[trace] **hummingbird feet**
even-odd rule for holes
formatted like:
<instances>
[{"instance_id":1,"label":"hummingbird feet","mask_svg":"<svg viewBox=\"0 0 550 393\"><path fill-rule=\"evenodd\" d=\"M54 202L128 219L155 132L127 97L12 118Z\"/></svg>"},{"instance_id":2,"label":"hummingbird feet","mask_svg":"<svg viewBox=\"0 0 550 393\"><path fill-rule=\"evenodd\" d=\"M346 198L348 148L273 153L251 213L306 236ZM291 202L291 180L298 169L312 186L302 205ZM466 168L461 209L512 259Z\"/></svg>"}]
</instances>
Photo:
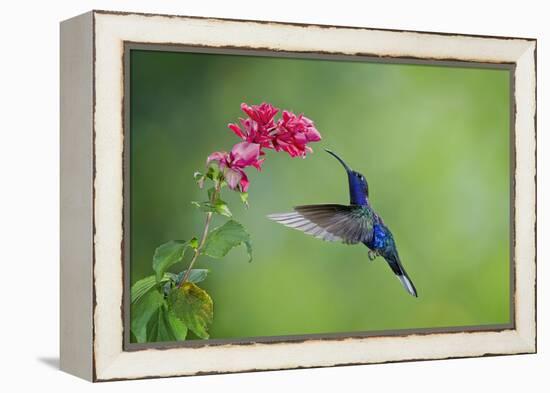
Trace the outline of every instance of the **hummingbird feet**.
<instances>
[{"instance_id":1,"label":"hummingbird feet","mask_svg":"<svg viewBox=\"0 0 550 393\"><path fill-rule=\"evenodd\" d=\"M370 261L374 261L379 254L377 252L370 250L368 252L368 256Z\"/></svg>"}]
</instances>

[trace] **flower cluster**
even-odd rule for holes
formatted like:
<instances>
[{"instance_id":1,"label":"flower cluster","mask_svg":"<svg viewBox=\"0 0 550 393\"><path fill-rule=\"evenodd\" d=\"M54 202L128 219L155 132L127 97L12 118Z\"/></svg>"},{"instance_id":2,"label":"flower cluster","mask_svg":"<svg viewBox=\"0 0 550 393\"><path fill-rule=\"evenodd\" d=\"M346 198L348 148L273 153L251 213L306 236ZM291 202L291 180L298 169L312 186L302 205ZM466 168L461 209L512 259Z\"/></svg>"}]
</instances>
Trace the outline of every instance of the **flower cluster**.
<instances>
[{"instance_id":1,"label":"flower cluster","mask_svg":"<svg viewBox=\"0 0 550 393\"><path fill-rule=\"evenodd\" d=\"M207 160L207 165L213 162L217 163L229 187L244 192L248 190L249 180L243 168L252 166L260 170L264 159L265 149L272 149L276 151L285 151L292 157L305 157L307 153L313 152L307 143L321 141L321 136L313 122L302 114L298 115L286 110L282 110L282 116L276 121L275 117L281 110L268 103L250 106L242 102L241 109L248 117L239 119L239 124L232 123L227 126L244 142L237 143L229 153L221 151L212 153Z\"/></svg>"},{"instance_id":2,"label":"flower cluster","mask_svg":"<svg viewBox=\"0 0 550 393\"><path fill-rule=\"evenodd\" d=\"M247 176L243 169L249 166L253 166L260 170L263 159L258 159L260 152L259 144L244 142L235 144L230 153L224 152L215 152L208 156L207 161L207 165L213 162L217 162L221 171L224 175L225 180L231 189L238 189L243 192L247 191L249 183Z\"/></svg>"}]
</instances>

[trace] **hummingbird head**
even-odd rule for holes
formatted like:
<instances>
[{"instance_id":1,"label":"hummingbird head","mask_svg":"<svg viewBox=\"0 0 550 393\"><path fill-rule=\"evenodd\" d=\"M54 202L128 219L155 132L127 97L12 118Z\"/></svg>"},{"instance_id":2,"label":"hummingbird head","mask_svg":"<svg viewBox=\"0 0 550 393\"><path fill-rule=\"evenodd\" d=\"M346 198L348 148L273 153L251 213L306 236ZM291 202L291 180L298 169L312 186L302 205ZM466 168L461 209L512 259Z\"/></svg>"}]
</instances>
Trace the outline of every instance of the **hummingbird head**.
<instances>
[{"instance_id":1,"label":"hummingbird head","mask_svg":"<svg viewBox=\"0 0 550 393\"><path fill-rule=\"evenodd\" d=\"M349 187L350 195L350 204L363 205L368 204L367 200L369 193L368 183L365 177L360 173L352 169L337 155L333 152L327 149L324 149L334 157L342 164L346 171L348 176Z\"/></svg>"}]
</instances>

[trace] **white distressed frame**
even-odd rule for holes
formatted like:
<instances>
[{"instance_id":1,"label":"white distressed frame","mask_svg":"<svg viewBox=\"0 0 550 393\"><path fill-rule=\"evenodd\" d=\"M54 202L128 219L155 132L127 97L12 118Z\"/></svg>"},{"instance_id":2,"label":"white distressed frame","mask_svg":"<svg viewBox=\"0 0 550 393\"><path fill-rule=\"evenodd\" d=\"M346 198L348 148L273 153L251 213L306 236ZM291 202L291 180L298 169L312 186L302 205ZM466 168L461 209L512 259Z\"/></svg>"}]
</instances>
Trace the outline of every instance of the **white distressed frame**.
<instances>
[{"instance_id":1,"label":"white distressed frame","mask_svg":"<svg viewBox=\"0 0 550 393\"><path fill-rule=\"evenodd\" d=\"M69 100L62 109L62 137L76 131L92 145L83 156L64 158L61 169L72 167L76 160L89 161L94 169L84 167L78 175L93 182L93 200L89 210L62 219L62 226L69 227L78 220L93 221L93 238L88 257L77 260L79 251L62 239L62 248L67 250L62 266L61 364L63 369L87 379L98 381L152 377L342 365L536 352L536 40L335 27L136 14L128 14L94 11L62 23L62 63L80 70L93 61L92 71L76 88L68 75L77 71L65 70L65 88L62 75L62 95L75 98L85 93L93 98L93 109L88 100ZM434 59L515 64L515 199L514 204L515 314L514 328L499 331L438 333L418 335L354 338L335 340L310 339L300 343L257 343L250 345L228 344L195 348L146 349L123 351L123 320L122 316L123 282L122 245L123 237L123 55L125 42L217 47L255 48L291 52L316 52L401 58ZM63 184L73 181L69 173L62 181L62 204L77 195ZM70 118L70 113L87 105L93 120ZM74 61L78 40L91 45L93 49ZM68 287L67 282L76 276L85 284L77 289ZM75 320L87 322L77 326ZM68 338L63 332L73 332Z\"/></svg>"}]
</instances>

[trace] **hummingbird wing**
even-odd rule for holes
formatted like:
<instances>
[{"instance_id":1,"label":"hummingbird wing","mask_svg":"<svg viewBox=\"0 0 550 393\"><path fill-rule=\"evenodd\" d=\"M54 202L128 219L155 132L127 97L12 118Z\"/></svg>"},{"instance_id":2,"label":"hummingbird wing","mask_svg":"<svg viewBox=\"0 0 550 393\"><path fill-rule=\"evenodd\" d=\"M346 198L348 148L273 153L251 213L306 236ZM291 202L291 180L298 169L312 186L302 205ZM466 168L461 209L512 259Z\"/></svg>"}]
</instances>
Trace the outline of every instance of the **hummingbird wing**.
<instances>
[{"instance_id":1,"label":"hummingbird wing","mask_svg":"<svg viewBox=\"0 0 550 393\"><path fill-rule=\"evenodd\" d=\"M320 239L327 241L339 241L349 244L354 244L367 241L373 238L373 214L370 209L360 206L351 206L335 204L322 204L320 205L306 205L294 207L294 212L267 215L269 218L288 227L296 229Z\"/></svg>"}]
</instances>

